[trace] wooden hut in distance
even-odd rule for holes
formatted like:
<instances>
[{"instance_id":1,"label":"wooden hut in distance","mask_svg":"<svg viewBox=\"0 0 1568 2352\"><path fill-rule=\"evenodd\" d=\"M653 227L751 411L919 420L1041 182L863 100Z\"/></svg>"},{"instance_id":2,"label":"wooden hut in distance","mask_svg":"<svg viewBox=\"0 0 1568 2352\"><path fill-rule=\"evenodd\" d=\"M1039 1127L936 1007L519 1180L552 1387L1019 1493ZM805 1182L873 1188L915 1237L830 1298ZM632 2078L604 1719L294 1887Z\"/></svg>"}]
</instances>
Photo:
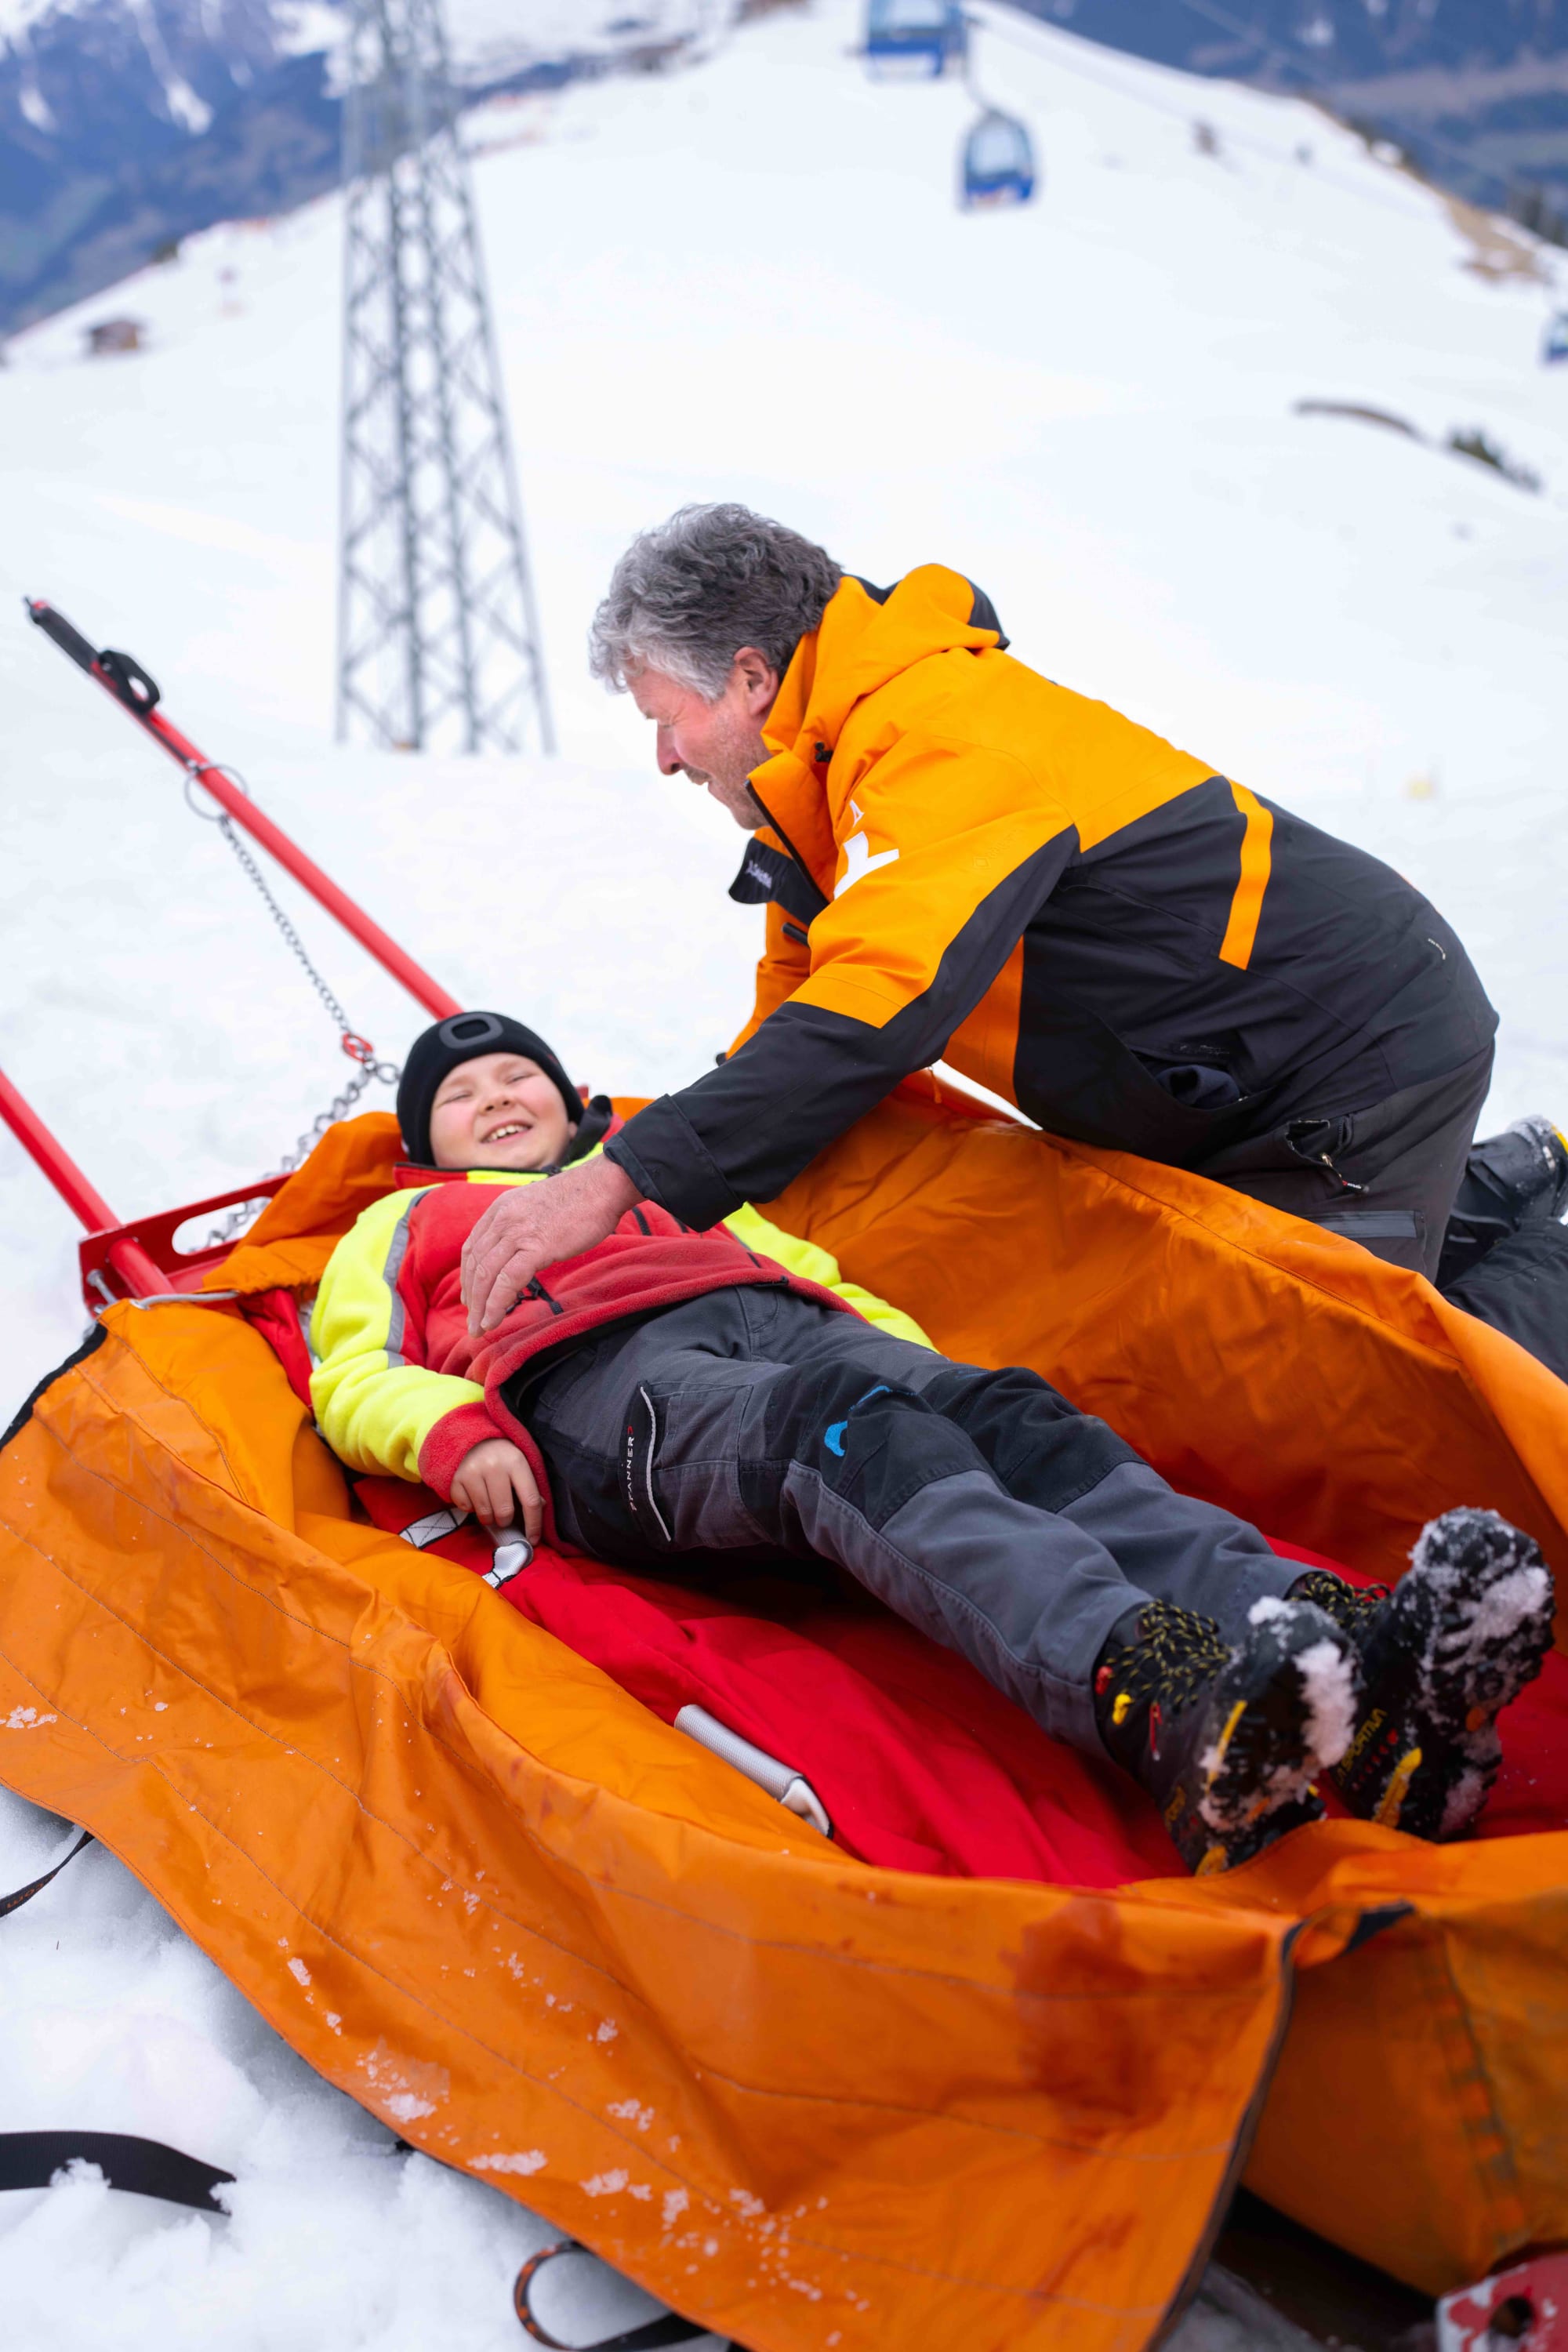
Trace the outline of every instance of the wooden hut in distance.
<instances>
[{"instance_id":1,"label":"wooden hut in distance","mask_svg":"<svg viewBox=\"0 0 1568 2352\"><path fill-rule=\"evenodd\" d=\"M100 321L89 326L85 331L88 356L98 357L137 352L143 348L142 339L146 331L146 321L128 317L119 317Z\"/></svg>"}]
</instances>

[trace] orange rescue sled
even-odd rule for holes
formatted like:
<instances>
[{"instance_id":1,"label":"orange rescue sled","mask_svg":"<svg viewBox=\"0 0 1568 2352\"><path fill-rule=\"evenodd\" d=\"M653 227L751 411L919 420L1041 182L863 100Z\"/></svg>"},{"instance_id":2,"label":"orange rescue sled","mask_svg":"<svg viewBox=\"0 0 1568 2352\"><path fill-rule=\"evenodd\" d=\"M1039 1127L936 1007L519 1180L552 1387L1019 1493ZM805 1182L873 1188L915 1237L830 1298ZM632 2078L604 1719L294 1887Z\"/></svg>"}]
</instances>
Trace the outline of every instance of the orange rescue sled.
<instances>
[{"instance_id":1,"label":"orange rescue sled","mask_svg":"<svg viewBox=\"0 0 1568 2352\"><path fill-rule=\"evenodd\" d=\"M104 1839L308 2061L418 2145L529 2202L675 2305L763 2352L910 2344L1135 2348L1153 2339L1192 2281L1237 2175L1312 2228L1433 2293L1568 2231L1561 2085L1568 2076L1568 1835L1552 1829L1439 1850L1358 1822L1323 1822L1221 1879L1154 1878L1114 1890L921 1876L854 1864L471 1577L364 1525L267 1341L234 1303L109 1308L101 1344L49 1383L0 1456L0 1778ZM910 1084L810 1170L771 1213L834 1250L851 1276L910 1307L955 1355L1032 1363L1121 1430L1174 1481L1368 1571L1394 1575L1420 1523L1459 1496L1501 1509L1568 1568L1568 1387L1409 1274L1190 1175L980 1118L931 1084ZM391 1183L393 1122L374 1116L334 1129L212 1280L245 1293L310 1284L361 1204Z\"/></svg>"},{"instance_id":2,"label":"orange rescue sled","mask_svg":"<svg viewBox=\"0 0 1568 2352\"><path fill-rule=\"evenodd\" d=\"M868 2352L931 2344L1139 2352L1181 2307L1240 2176L1285 2212L1431 2294L1568 2235L1568 1706L1561 1659L1483 1838L1444 1849L1343 1819L1303 1830L1226 1877L1143 1876L1112 1888L924 1874L858 1863L514 1608L464 1566L368 1525L265 1334L270 1295L309 1295L339 1234L394 1181L395 1122L370 1115L329 1130L234 1249L179 1256L176 1212L123 1228L3 1078L0 1110L89 1226L83 1277L106 1307L88 1345L31 1399L0 1445L0 1780L107 1843L306 2060L414 2143L528 2203L679 2309L761 2352ZM1458 1500L1501 1510L1568 1573L1568 1386L1409 1273L1184 1171L1056 1141L918 1078L823 1156L769 1211L971 1361L1030 1364L1124 1433L1174 1483L1366 1574L1396 1577L1423 1521ZM225 782L117 672L44 606L51 634L219 797ZM289 866L437 1011L451 1002L285 841ZM234 821L277 835L237 793Z\"/></svg>"}]
</instances>

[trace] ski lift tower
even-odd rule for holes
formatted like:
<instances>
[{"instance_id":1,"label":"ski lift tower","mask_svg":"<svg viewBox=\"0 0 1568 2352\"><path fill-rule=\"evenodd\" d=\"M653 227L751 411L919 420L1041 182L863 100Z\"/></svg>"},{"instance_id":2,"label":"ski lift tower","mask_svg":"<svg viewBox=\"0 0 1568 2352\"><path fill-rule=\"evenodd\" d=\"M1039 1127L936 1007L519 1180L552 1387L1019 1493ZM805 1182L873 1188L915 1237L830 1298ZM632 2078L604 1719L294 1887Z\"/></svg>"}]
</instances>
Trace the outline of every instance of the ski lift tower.
<instances>
[{"instance_id":1,"label":"ski lift tower","mask_svg":"<svg viewBox=\"0 0 1568 2352\"><path fill-rule=\"evenodd\" d=\"M461 751L555 747L468 164L438 0L352 0L344 123L345 255L337 730L394 748Z\"/></svg>"}]
</instances>

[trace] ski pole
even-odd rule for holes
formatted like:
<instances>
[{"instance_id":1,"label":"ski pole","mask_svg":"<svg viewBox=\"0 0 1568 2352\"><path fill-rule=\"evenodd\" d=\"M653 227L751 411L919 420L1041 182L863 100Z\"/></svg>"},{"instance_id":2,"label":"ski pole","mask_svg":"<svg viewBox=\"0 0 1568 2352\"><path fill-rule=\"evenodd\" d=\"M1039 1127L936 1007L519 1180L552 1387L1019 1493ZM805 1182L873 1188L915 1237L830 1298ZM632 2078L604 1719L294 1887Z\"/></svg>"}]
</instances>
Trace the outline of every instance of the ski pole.
<instances>
[{"instance_id":1,"label":"ski pole","mask_svg":"<svg viewBox=\"0 0 1568 2352\"><path fill-rule=\"evenodd\" d=\"M220 764L208 760L157 708L162 697L156 683L132 656L107 648L99 653L47 600L25 598L30 619L79 667L97 681L183 769L188 779L198 783L242 826L434 1016L440 1019L463 1009L269 819L261 813Z\"/></svg>"}]
</instances>

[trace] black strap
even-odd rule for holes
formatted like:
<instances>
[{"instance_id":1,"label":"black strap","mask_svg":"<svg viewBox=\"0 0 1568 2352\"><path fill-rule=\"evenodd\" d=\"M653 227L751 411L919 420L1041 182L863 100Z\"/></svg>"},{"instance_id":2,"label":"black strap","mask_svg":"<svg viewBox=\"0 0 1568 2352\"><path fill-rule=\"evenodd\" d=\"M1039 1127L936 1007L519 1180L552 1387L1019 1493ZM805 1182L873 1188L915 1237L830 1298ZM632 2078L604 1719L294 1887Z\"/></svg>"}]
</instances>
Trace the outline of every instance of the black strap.
<instances>
[{"instance_id":1,"label":"black strap","mask_svg":"<svg viewBox=\"0 0 1568 2352\"><path fill-rule=\"evenodd\" d=\"M83 1831L76 1843L59 1863L39 1877L0 1899L0 1918L5 1916L19 1908L50 1884L59 1874L92 1840L92 1833Z\"/></svg>"},{"instance_id":2,"label":"black strap","mask_svg":"<svg viewBox=\"0 0 1568 2352\"><path fill-rule=\"evenodd\" d=\"M0 2190L47 2188L62 2168L78 2159L96 2164L112 2187L204 2210L223 2213L227 2210L211 2194L216 2187L232 2182L236 2176L160 2143L132 2136L88 2131L39 2131L0 2133Z\"/></svg>"},{"instance_id":3,"label":"black strap","mask_svg":"<svg viewBox=\"0 0 1568 2352\"><path fill-rule=\"evenodd\" d=\"M522 2265L514 2286L514 2309L523 2327L535 2341L555 2352L653 2352L653 2347L700 2341L714 2331L671 2312L589 2347L571 2347L545 2329L531 2311L531 2292L533 2280L546 2263L561 2256L582 2255L597 2261L591 2249L578 2242L567 2240L543 2249ZM742 2348L731 2344L727 2352L742 2352Z\"/></svg>"},{"instance_id":4,"label":"black strap","mask_svg":"<svg viewBox=\"0 0 1568 2352\"><path fill-rule=\"evenodd\" d=\"M120 699L135 713L143 714L152 710L162 698L156 683L134 658L124 652L105 648L98 656L97 667Z\"/></svg>"},{"instance_id":5,"label":"black strap","mask_svg":"<svg viewBox=\"0 0 1568 2352\"><path fill-rule=\"evenodd\" d=\"M96 2164L110 2186L204 2210L226 2212L211 2193L216 2187L231 2182L235 2176L158 2142L136 2137L99 2132L39 2130L0 2134L0 2190L47 2188L62 2168L78 2159ZM40 1876L0 1899L0 1918L16 1910L48 1885L94 1838L84 1830L63 1859Z\"/></svg>"}]
</instances>

